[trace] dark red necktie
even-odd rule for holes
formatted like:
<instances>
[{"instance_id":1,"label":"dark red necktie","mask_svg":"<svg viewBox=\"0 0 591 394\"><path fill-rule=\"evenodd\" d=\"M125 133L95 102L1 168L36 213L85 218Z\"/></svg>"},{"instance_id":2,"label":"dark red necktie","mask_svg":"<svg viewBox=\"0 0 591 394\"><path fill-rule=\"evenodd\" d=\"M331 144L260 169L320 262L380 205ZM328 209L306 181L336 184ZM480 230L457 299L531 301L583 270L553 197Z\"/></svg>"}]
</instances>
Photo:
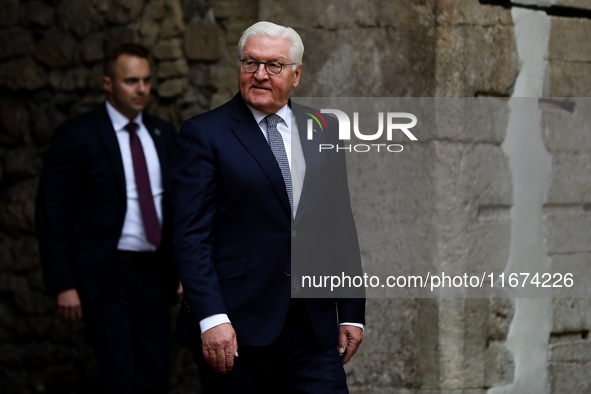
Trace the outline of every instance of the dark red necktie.
<instances>
[{"instance_id":1,"label":"dark red necktie","mask_svg":"<svg viewBox=\"0 0 591 394\"><path fill-rule=\"evenodd\" d=\"M133 164L138 197L144 225L147 241L156 247L159 247L161 243L161 230L155 206L145 157L141 142L137 134L138 125L134 122L129 122L124 129L128 131L130 136L130 146Z\"/></svg>"}]
</instances>

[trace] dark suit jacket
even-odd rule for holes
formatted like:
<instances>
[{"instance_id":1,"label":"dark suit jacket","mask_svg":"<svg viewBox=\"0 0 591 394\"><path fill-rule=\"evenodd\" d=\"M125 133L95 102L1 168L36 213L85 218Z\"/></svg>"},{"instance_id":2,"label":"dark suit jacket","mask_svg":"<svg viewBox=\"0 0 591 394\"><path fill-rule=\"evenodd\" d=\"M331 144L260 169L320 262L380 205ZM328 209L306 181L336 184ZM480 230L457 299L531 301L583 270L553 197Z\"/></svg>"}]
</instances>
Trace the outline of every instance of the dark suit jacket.
<instances>
[{"instance_id":1,"label":"dark suit jacket","mask_svg":"<svg viewBox=\"0 0 591 394\"><path fill-rule=\"evenodd\" d=\"M292 266L292 259L307 258L307 250L333 251L312 258L320 265L322 259L341 260L359 273L361 269L358 242L349 200L344 154L318 154L318 143L324 139L336 143L337 133L320 135L320 139L309 141L305 137L306 125L301 106L293 104L292 109L296 115L306 162L306 176L296 218L292 222L288 197L279 166L254 117L238 93L231 101L218 108L185 121L178 137L178 147L172 164L172 185L175 258L184 290L184 298L179 317L177 340L199 340L199 320L214 314L227 313L236 331L239 346L265 346L277 338L284 324L291 296L291 278L285 274ZM364 323L365 299L305 299L316 336L324 346L337 346L337 321ZM336 222L341 230L339 234L325 233L323 223ZM332 130L339 130L335 123Z\"/></svg>"},{"instance_id":2,"label":"dark suit jacket","mask_svg":"<svg viewBox=\"0 0 591 394\"><path fill-rule=\"evenodd\" d=\"M117 137L104 105L92 111L69 121L59 126L47 151L40 179L36 207L36 226L46 287L49 292L54 294L76 287L84 305L92 303L98 294L112 266L126 211L126 188L123 164ZM158 252L162 257L163 279L169 291L170 302L174 299L177 282L176 271L172 256L171 229L170 184L169 168L175 141L175 132L171 124L148 114L143 113L143 122L153 138L161 166L163 187L165 191L163 198L163 242Z\"/></svg>"}]
</instances>

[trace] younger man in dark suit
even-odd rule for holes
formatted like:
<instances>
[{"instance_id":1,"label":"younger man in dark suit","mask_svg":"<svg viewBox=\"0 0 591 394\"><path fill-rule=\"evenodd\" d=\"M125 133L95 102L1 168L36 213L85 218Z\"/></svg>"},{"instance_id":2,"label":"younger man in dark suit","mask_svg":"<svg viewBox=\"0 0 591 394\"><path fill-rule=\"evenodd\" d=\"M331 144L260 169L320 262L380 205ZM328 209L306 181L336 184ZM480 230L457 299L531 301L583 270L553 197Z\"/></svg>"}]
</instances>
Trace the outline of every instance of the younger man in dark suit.
<instances>
[{"instance_id":1,"label":"younger man in dark suit","mask_svg":"<svg viewBox=\"0 0 591 394\"><path fill-rule=\"evenodd\" d=\"M75 321L84 319L92 335L97 362L99 379L104 393L167 392L170 326L167 300L172 301L176 298L178 280L172 257L169 196L169 163L174 145L175 131L169 123L143 112L149 98L151 77L147 48L134 44L125 44L112 52L105 62L103 85L109 97L103 106L59 126L47 151L39 185L36 210L36 225L46 286L57 298L58 314L65 319Z\"/></svg>"}]
</instances>

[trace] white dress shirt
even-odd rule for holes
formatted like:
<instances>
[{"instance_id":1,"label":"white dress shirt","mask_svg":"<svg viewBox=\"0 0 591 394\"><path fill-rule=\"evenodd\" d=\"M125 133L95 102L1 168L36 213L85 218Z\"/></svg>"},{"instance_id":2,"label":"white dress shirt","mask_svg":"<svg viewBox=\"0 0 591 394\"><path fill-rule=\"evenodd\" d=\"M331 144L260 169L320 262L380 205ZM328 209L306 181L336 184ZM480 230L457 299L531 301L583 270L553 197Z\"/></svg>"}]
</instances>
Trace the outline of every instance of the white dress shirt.
<instances>
[{"instance_id":1,"label":"white dress shirt","mask_svg":"<svg viewBox=\"0 0 591 394\"><path fill-rule=\"evenodd\" d=\"M293 210L292 214L295 218L301 195L306 169L306 165L298 129L297 122L295 116L287 104L276 113L280 118L277 124L277 128L282 137L289 164L292 181L292 194ZM216 314L205 318L200 321L200 327L202 335L206 331L218 325L231 322L226 314ZM266 140L268 141L267 128L267 124L265 118L268 114L265 113L248 106L261 130ZM363 325L359 323L342 323L339 325L349 325L358 327L363 329Z\"/></svg>"},{"instance_id":2,"label":"white dress shirt","mask_svg":"<svg viewBox=\"0 0 591 394\"><path fill-rule=\"evenodd\" d=\"M129 132L123 128L131 121L114 108L107 99L106 108L117 137L122 158L126 184L126 192L127 204L124 222L117 249L128 251L155 251L156 247L147 241L138 196L129 140ZM154 142L142 120L142 112L132 121L139 125L137 133L141 143L146 161L154 203L159 221L162 226L162 204L163 190L160 164Z\"/></svg>"}]
</instances>

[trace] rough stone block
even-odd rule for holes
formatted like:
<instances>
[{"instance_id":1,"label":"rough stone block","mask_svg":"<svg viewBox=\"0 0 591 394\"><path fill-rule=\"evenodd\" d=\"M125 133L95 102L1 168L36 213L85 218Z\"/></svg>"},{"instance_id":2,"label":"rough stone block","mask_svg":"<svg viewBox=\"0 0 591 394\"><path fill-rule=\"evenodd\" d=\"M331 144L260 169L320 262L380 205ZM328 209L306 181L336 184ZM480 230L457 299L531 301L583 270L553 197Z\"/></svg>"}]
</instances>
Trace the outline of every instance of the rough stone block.
<instances>
[{"instance_id":1,"label":"rough stone block","mask_svg":"<svg viewBox=\"0 0 591 394\"><path fill-rule=\"evenodd\" d=\"M213 6L215 18L222 19L234 18L239 19L252 20L252 23L256 22L258 18L258 10L259 8L258 1L226 0L219 0L213 3ZM281 23L276 21L275 21L275 23ZM265 20L264 18L260 20Z\"/></svg>"},{"instance_id":2,"label":"rough stone block","mask_svg":"<svg viewBox=\"0 0 591 394\"><path fill-rule=\"evenodd\" d=\"M429 271L433 272L433 251L435 247L433 196L433 184L431 175L433 155L433 148L426 144L408 144L401 153L366 154L353 153L347 156L347 163L351 204L357 227L364 269L369 275L376 275L386 279L389 275L425 275ZM395 288L393 296L406 296L405 291L411 296L415 294L413 289ZM387 289L377 289L376 297L385 297L389 295ZM421 247L417 248L414 244L415 239L422 239ZM419 194L423 198L416 198Z\"/></svg>"},{"instance_id":3,"label":"rough stone block","mask_svg":"<svg viewBox=\"0 0 591 394\"><path fill-rule=\"evenodd\" d=\"M18 21L19 0L0 0L0 9L4 10L0 14L0 27L7 27L16 25Z\"/></svg>"},{"instance_id":4,"label":"rough stone block","mask_svg":"<svg viewBox=\"0 0 591 394\"><path fill-rule=\"evenodd\" d=\"M14 262L12 252L12 240L8 237L0 233L0 272L13 268ZM0 306L1 308L1 303Z\"/></svg>"},{"instance_id":5,"label":"rough stone block","mask_svg":"<svg viewBox=\"0 0 591 394\"><path fill-rule=\"evenodd\" d=\"M214 66L211 69L211 76L213 81L216 81L216 89L226 91L233 95L238 91L238 84L239 66L237 61L236 63L228 65L224 65Z\"/></svg>"},{"instance_id":6,"label":"rough stone block","mask_svg":"<svg viewBox=\"0 0 591 394\"><path fill-rule=\"evenodd\" d=\"M555 343L550 345L550 351L549 360L553 362L568 362L583 363L591 361L591 341L583 339L576 340L565 342Z\"/></svg>"},{"instance_id":7,"label":"rough stone block","mask_svg":"<svg viewBox=\"0 0 591 394\"><path fill-rule=\"evenodd\" d=\"M212 81L211 75L210 68L205 65L201 64L196 64L191 66L188 72L188 78L191 84L195 86L201 86L210 85L211 87ZM237 72L236 70L235 75L237 79ZM236 89L237 91L237 84Z\"/></svg>"},{"instance_id":8,"label":"rough stone block","mask_svg":"<svg viewBox=\"0 0 591 394\"><path fill-rule=\"evenodd\" d=\"M103 72L103 64L95 64L90 71L87 81L87 85L91 90L96 91L102 92L103 90L102 80Z\"/></svg>"},{"instance_id":9,"label":"rough stone block","mask_svg":"<svg viewBox=\"0 0 591 394\"><path fill-rule=\"evenodd\" d=\"M486 351L486 361L484 385L487 387L503 386L512 383L514 380L514 374L515 366L512 353L506 348L505 343L495 341L490 343Z\"/></svg>"},{"instance_id":10,"label":"rough stone block","mask_svg":"<svg viewBox=\"0 0 591 394\"><path fill-rule=\"evenodd\" d=\"M447 0L439 0L437 4L437 23L444 26L449 25L509 25L513 24L512 18L510 10L498 6L484 5L480 4L478 0L465 0L461 1Z\"/></svg>"},{"instance_id":11,"label":"rough stone block","mask_svg":"<svg viewBox=\"0 0 591 394\"><path fill-rule=\"evenodd\" d=\"M347 29L354 27L371 27L380 26L384 27L413 25L418 26L433 26L435 22L434 13L436 6L436 0L416 0L400 2L395 2L384 0L373 1L369 2L361 0L339 1L335 0L313 1L307 2L304 7L298 0L291 0L279 2L268 0L263 0L260 6L260 13L262 20L270 20L280 24L293 27L297 30L302 28Z\"/></svg>"},{"instance_id":12,"label":"rough stone block","mask_svg":"<svg viewBox=\"0 0 591 394\"><path fill-rule=\"evenodd\" d=\"M94 62L103 60L105 55L104 50L104 38L102 33L96 33L98 34L93 34L87 37L82 41L81 48L81 52L83 60L87 62Z\"/></svg>"},{"instance_id":13,"label":"rough stone block","mask_svg":"<svg viewBox=\"0 0 591 394\"><path fill-rule=\"evenodd\" d=\"M0 206L0 226L5 229L8 233L16 233L23 231L31 233L34 232L34 202L38 181L37 179L32 179L21 181L4 192L2 198L2 203Z\"/></svg>"},{"instance_id":14,"label":"rough stone block","mask_svg":"<svg viewBox=\"0 0 591 394\"><path fill-rule=\"evenodd\" d=\"M505 137L510 112L507 99L487 97L469 98L451 98L445 97L429 101L429 107L427 111L436 114L436 125L429 127L430 133L421 139L448 139L456 142L485 143L500 145ZM420 124L424 124L424 116L423 116Z\"/></svg>"},{"instance_id":15,"label":"rough stone block","mask_svg":"<svg viewBox=\"0 0 591 394\"><path fill-rule=\"evenodd\" d=\"M153 53L157 60L174 60L179 58L183 56L183 52L180 39L161 40L154 48Z\"/></svg>"},{"instance_id":16,"label":"rough stone block","mask_svg":"<svg viewBox=\"0 0 591 394\"><path fill-rule=\"evenodd\" d=\"M179 96L188 88L188 83L187 79L183 78L179 78L175 79L170 79L163 82L159 84L158 89L158 93L160 97L165 98L170 98Z\"/></svg>"},{"instance_id":17,"label":"rough stone block","mask_svg":"<svg viewBox=\"0 0 591 394\"><path fill-rule=\"evenodd\" d=\"M588 39L591 35L591 20L586 19L568 18L561 18L553 17L551 23L550 38L548 46L548 58L551 60L557 60L569 62L591 62L591 46L588 42Z\"/></svg>"},{"instance_id":18,"label":"rough stone block","mask_svg":"<svg viewBox=\"0 0 591 394\"><path fill-rule=\"evenodd\" d=\"M434 96L434 85L435 29L409 26L403 29L369 29L359 28L331 31L312 29L300 31L304 44L308 43L304 57L303 77L299 86L292 93L301 97L311 96L324 97L336 96L363 97L372 96L379 97ZM361 71L363 78L359 77Z\"/></svg>"},{"instance_id":19,"label":"rough stone block","mask_svg":"<svg viewBox=\"0 0 591 394\"><path fill-rule=\"evenodd\" d=\"M88 69L84 68L77 68L73 69L69 69L65 71L56 70L52 71L49 75L49 82L55 89L59 89L67 91L74 91L78 89L82 89L86 88L86 84L88 77Z\"/></svg>"},{"instance_id":20,"label":"rough stone block","mask_svg":"<svg viewBox=\"0 0 591 394\"><path fill-rule=\"evenodd\" d=\"M434 193L433 204L438 217L433 223L438 245L437 251L438 269L450 274L456 275L465 273L474 274L502 269L506 265L510 244L511 220L506 208L512 204L512 190L511 175L507 158L499 146L485 144L458 144L437 142L432 144L436 155L433 164Z\"/></svg>"},{"instance_id":21,"label":"rough stone block","mask_svg":"<svg viewBox=\"0 0 591 394\"><path fill-rule=\"evenodd\" d=\"M14 242L13 252L15 264L14 270L17 272L32 270L40 267L40 260L38 244L34 236L21 236Z\"/></svg>"},{"instance_id":22,"label":"rough stone block","mask_svg":"<svg viewBox=\"0 0 591 394\"><path fill-rule=\"evenodd\" d=\"M437 96L475 96L480 95L509 96L517 76L519 67L513 26L494 26L471 26L443 27L438 29L436 66Z\"/></svg>"},{"instance_id":23,"label":"rough stone block","mask_svg":"<svg viewBox=\"0 0 591 394\"><path fill-rule=\"evenodd\" d=\"M107 21L113 24L120 25L128 23L137 19L141 13L144 4L144 0L111 0L108 4L105 17Z\"/></svg>"},{"instance_id":24,"label":"rough stone block","mask_svg":"<svg viewBox=\"0 0 591 394\"><path fill-rule=\"evenodd\" d=\"M583 211L582 209L558 208L555 209L551 208L545 210L544 219L544 228L547 246L549 255L564 253L587 253L591 252L591 212Z\"/></svg>"},{"instance_id":25,"label":"rough stone block","mask_svg":"<svg viewBox=\"0 0 591 394\"><path fill-rule=\"evenodd\" d=\"M181 36L185 29L185 24L183 18L183 13L182 8L178 0L174 0L167 2L167 9L166 16L162 23L160 30L160 38L168 38Z\"/></svg>"},{"instance_id":26,"label":"rough stone block","mask_svg":"<svg viewBox=\"0 0 591 394\"><path fill-rule=\"evenodd\" d=\"M113 28L108 31L106 41L105 39L107 53L111 51L119 46L123 44L130 43L138 43L139 39L133 30L129 28Z\"/></svg>"},{"instance_id":27,"label":"rough stone block","mask_svg":"<svg viewBox=\"0 0 591 394\"><path fill-rule=\"evenodd\" d=\"M552 156L552 170L551 181L547 195L547 204L578 204L582 205L591 200L591 179L588 175L591 168L591 152L578 152L571 154L568 152L555 152Z\"/></svg>"},{"instance_id":28,"label":"rough stone block","mask_svg":"<svg viewBox=\"0 0 591 394\"><path fill-rule=\"evenodd\" d=\"M23 294L29 291L27 283L25 279L19 276L14 275L11 273L4 273L0 275L0 291L5 292L9 292L14 295Z\"/></svg>"},{"instance_id":29,"label":"rough stone block","mask_svg":"<svg viewBox=\"0 0 591 394\"><path fill-rule=\"evenodd\" d=\"M184 46L186 55L189 60L214 62L219 60L221 55L221 51L223 32L219 25L213 23L198 21L193 21L186 28L184 39Z\"/></svg>"},{"instance_id":30,"label":"rough stone block","mask_svg":"<svg viewBox=\"0 0 591 394\"><path fill-rule=\"evenodd\" d=\"M144 17L143 17L136 23L136 28L138 33L142 39L141 41L143 45L149 48L153 48L157 41L158 37L160 33L160 22Z\"/></svg>"},{"instance_id":31,"label":"rough stone block","mask_svg":"<svg viewBox=\"0 0 591 394\"><path fill-rule=\"evenodd\" d=\"M570 8L585 9L590 10L591 8L591 4L586 0L553 0L553 4L557 6L570 7Z\"/></svg>"},{"instance_id":32,"label":"rough stone block","mask_svg":"<svg viewBox=\"0 0 591 394\"><path fill-rule=\"evenodd\" d=\"M8 151L4 160L5 169L6 175L19 178L38 176L40 172L42 161L42 156L38 149L34 147L26 147L24 148L16 149Z\"/></svg>"},{"instance_id":33,"label":"rough stone block","mask_svg":"<svg viewBox=\"0 0 591 394\"><path fill-rule=\"evenodd\" d=\"M146 5L143 11L142 16L145 18L156 20L161 20L165 17L166 13L166 6L164 0L150 0Z\"/></svg>"},{"instance_id":34,"label":"rough stone block","mask_svg":"<svg viewBox=\"0 0 591 394\"><path fill-rule=\"evenodd\" d=\"M56 14L57 25L64 31L68 30L76 34L79 38L102 29L105 25L102 15L93 7L90 1L82 0L69 0L71 1L62 2L58 8Z\"/></svg>"},{"instance_id":35,"label":"rough stone block","mask_svg":"<svg viewBox=\"0 0 591 394\"><path fill-rule=\"evenodd\" d=\"M226 26L226 43L231 46L236 46L242 34L252 23L251 21L246 21L239 20L235 21L229 21Z\"/></svg>"},{"instance_id":36,"label":"rough stone block","mask_svg":"<svg viewBox=\"0 0 591 394\"><path fill-rule=\"evenodd\" d=\"M591 133L587 132L591 129L591 99L585 97L579 98L548 98L540 100L540 107L543 111L542 120L543 139L545 147L550 153L559 152L567 152L576 155L582 152L586 152L591 153Z\"/></svg>"},{"instance_id":37,"label":"rough stone block","mask_svg":"<svg viewBox=\"0 0 591 394\"><path fill-rule=\"evenodd\" d=\"M491 298L489 307L490 311L488 327L489 326L488 341L501 341L506 339L515 313L515 303L513 299L509 298Z\"/></svg>"},{"instance_id":38,"label":"rough stone block","mask_svg":"<svg viewBox=\"0 0 591 394\"><path fill-rule=\"evenodd\" d=\"M39 268L38 268L31 271L27 274L27 280L29 287L33 290L41 291L42 292L46 290L43 277L43 273L41 269ZM37 265L39 265L38 263L37 261Z\"/></svg>"},{"instance_id":39,"label":"rough stone block","mask_svg":"<svg viewBox=\"0 0 591 394\"><path fill-rule=\"evenodd\" d=\"M584 299L552 299L552 333L557 334L578 333L579 335L583 332L587 332L591 331L591 299L588 298Z\"/></svg>"},{"instance_id":40,"label":"rough stone block","mask_svg":"<svg viewBox=\"0 0 591 394\"><path fill-rule=\"evenodd\" d=\"M14 327L17 321L17 318L12 307L10 303L5 301L0 301L0 339L6 344L14 335Z\"/></svg>"},{"instance_id":41,"label":"rough stone block","mask_svg":"<svg viewBox=\"0 0 591 394\"><path fill-rule=\"evenodd\" d=\"M33 1L20 4L18 12L20 24L27 27L48 27L53 23L55 16L55 9L46 3L39 1Z\"/></svg>"},{"instance_id":42,"label":"rough stone block","mask_svg":"<svg viewBox=\"0 0 591 394\"><path fill-rule=\"evenodd\" d=\"M548 369L550 384L550 392L554 394L558 394L589 393L591 390L591 362L583 363L566 363L550 362Z\"/></svg>"},{"instance_id":43,"label":"rough stone block","mask_svg":"<svg viewBox=\"0 0 591 394\"><path fill-rule=\"evenodd\" d=\"M18 309L21 313L40 315L47 315L55 313L56 306L55 305L55 298L44 293L28 290L28 284L25 279L25 284L27 287L27 291L20 291L15 294L14 299Z\"/></svg>"},{"instance_id":44,"label":"rough stone block","mask_svg":"<svg viewBox=\"0 0 591 394\"><path fill-rule=\"evenodd\" d=\"M29 117L27 109L25 105L22 101L14 100L6 100L1 103L0 108L0 144L4 147L8 147L19 144L29 132ZM3 67L0 65L0 83L4 82L4 78L11 77L8 73L3 74ZM17 63L12 68L16 73Z\"/></svg>"},{"instance_id":45,"label":"rough stone block","mask_svg":"<svg viewBox=\"0 0 591 394\"><path fill-rule=\"evenodd\" d=\"M573 254L559 254L551 256L551 273L553 273L553 278L552 283L558 282L562 287L554 287L552 296L558 298L591 298L591 275L589 271L591 264L591 253L575 253ZM573 281L572 286L567 287L568 282L564 281L570 277ZM555 275L560 273L562 276Z\"/></svg>"},{"instance_id":46,"label":"rough stone block","mask_svg":"<svg viewBox=\"0 0 591 394\"><path fill-rule=\"evenodd\" d=\"M364 341L350 363L345 366L347 374L349 385L360 387L370 385L374 388L407 387L417 385L416 376L415 361L418 354L417 333L415 329L417 311L415 299L373 299L367 301L367 318L368 324L364 333ZM385 313L392 317L388 319L382 318ZM397 311L392 315L392 311Z\"/></svg>"},{"instance_id":47,"label":"rough stone block","mask_svg":"<svg viewBox=\"0 0 591 394\"><path fill-rule=\"evenodd\" d=\"M32 53L34 46L33 37L30 31L20 28L13 28L6 30L0 31L0 59L5 59L13 57L28 55Z\"/></svg>"},{"instance_id":48,"label":"rough stone block","mask_svg":"<svg viewBox=\"0 0 591 394\"><path fill-rule=\"evenodd\" d=\"M45 35L43 39L34 51L35 59L53 68L61 68L70 66L76 64L77 50L76 41L70 36L62 33L56 29L50 29Z\"/></svg>"},{"instance_id":49,"label":"rough stone block","mask_svg":"<svg viewBox=\"0 0 591 394\"><path fill-rule=\"evenodd\" d=\"M20 58L0 64L0 85L6 86L13 90L19 90L23 89L30 90L35 90L45 86L47 82L47 78L43 69L30 58Z\"/></svg>"},{"instance_id":50,"label":"rough stone block","mask_svg":"<svg viewBox=\"0 0 591 394\"><path fill-rule=\"evenodd\" d=\"M189 68L187 62L182 58L172 62L163 62L158 65L158 78L162 78L183 77L187 75Z\"/></svg>"},{"instance_id":51,"label":"rough stone block","mask_svg":"<svg viewBox=\"0 0 591 394\"><path fill-rule=\"evenodd\" d=\"M550 61L547 71L547 81L544 87L544 97L589 97L591 90L591 79L587 77L591 74L591 63L572 62L554 61Z\"/></svg>"},{"instance_id":52,"label":"rough stone block","mask_svg":"<svg viewBox=\"0 0 591 394\"><path fill-rule=\"evenodd\" d=\"M48 143L58 125L67 120L63 112L57 109L53 103L43 104L33 107L33 111L35 114L35 121L32 126L32 133L35 140L39 145L44 145Z\"/></svg>"}]
</instances>

